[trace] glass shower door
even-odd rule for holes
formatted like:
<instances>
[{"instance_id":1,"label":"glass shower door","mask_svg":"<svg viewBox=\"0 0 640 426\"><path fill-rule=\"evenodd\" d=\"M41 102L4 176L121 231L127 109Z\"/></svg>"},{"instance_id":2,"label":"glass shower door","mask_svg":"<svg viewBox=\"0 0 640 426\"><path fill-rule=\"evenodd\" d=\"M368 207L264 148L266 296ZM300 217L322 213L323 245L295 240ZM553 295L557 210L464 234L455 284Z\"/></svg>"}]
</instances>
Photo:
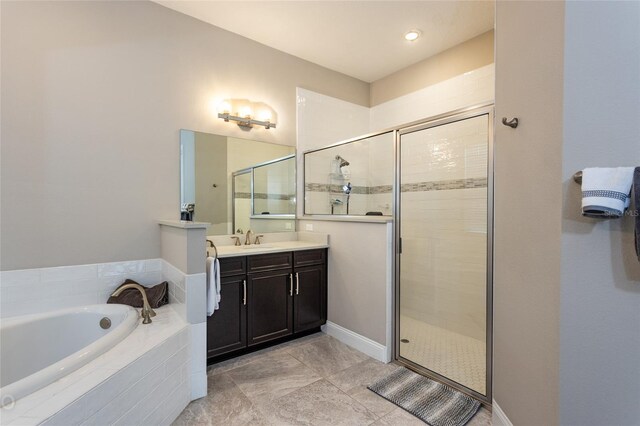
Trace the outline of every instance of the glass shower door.
<instances>
[{"instance_id":1,"label":"glass shower door","mask_svg":"<svg viewBox=\"0 0 640 426\"><path fill-rule=\"evenodd\" d=\"M399 142L399 233L401 244L398 297L397 358L410 366L440 379L476 396L488 398L487 325L488 302L490 293L487 255L490 242L488 177L491 112L485 108L474 114L452 117L401 131Z\"/></svg>"}]
</instances>

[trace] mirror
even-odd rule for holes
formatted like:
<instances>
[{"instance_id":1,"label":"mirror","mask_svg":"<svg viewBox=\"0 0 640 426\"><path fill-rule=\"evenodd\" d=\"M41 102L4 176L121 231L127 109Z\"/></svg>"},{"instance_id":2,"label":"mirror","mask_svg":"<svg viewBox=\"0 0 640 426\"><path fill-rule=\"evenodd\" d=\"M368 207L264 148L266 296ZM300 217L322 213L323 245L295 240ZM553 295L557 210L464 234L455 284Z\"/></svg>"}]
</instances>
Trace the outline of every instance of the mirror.
<instances>
[{"instance_id":1,"label":"mirror","mask_svg":"<svg viewBox=\"0 0 640 426\"><path fill-rule=\"evenodd\" d=\"M295 147L211 134L187 130L180 130L181 182L181 216L195 221L211 223L206 235L218 235L233 234L239 231L245 233L249 229L255 232L279 232L295 230ZM187 212L191 204L193 212Z\"/></svg>"},{"instance_id":2,"label":"mirror","mask_svg":"<svg viewBox=\"0 0 640 426\"><path fill-rule=\"evenodd\" d=\"M311 215L391 216L393 208L394 156L394 133L391 131L304 153L304 214Z\"/></svg>"}]
</instances>

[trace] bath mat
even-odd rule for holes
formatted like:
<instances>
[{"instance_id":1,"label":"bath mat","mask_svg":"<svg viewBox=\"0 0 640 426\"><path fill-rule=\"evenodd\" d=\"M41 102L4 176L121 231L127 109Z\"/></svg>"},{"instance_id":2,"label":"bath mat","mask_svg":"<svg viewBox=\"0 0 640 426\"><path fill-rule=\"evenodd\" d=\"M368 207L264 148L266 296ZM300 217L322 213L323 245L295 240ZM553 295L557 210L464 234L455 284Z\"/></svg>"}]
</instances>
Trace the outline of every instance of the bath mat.
<instances>
[{"instance_id":1,"label":"bath mat","mask_svg":"<svg viewBox=\"0 0 640 426\"><path fill-rule=\"evenodd\" d=\"M400 368L368 387L372 391L407 411L432 426L461 426L467 423L475 414L480 406L480 402L450 387L417 374L405 368Z\"/></svg>"}]
</instances>

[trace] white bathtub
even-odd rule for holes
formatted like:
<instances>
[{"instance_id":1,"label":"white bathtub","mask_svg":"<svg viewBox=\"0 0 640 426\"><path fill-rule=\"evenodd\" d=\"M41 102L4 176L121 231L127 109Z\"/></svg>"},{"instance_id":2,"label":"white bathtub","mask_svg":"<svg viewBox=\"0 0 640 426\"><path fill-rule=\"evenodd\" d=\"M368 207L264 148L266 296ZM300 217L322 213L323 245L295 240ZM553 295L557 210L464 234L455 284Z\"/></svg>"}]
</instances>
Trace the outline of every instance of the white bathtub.
<instances>
[{"instance_id":1,"label":"white bathtub","mask_svg":"<svg viewBox=\"0 0 640 426\"><path fill-rule=\"evenodd\" d=\"M0 406L7 405L20 398L46 386L81 367L113 347L131 333L137 327L139 316L137 310L129 306L113 304L102 304L72 308L53 312L2 319L0 323ZM111 321L111 325L107 330L100 327L100 320L106 317Z\"/></svg>"}]
</instances>

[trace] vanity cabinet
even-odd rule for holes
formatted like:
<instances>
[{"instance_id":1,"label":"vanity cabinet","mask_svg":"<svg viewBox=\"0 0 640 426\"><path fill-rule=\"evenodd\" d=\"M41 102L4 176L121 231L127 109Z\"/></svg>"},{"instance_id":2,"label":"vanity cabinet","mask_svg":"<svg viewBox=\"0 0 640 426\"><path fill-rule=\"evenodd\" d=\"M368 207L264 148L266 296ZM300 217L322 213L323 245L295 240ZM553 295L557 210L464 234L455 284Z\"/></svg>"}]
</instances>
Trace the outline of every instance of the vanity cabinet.
<instances>
[{"instance_id":1,"label":"vanity cabinet","mask_svg":"<svg viewBox=\"0 0 640 426\"><path fill-rule=\"evenodd\" d=\"M287 337L317 329L326 322L327 310L327 277L326 248L291 252L282 252L257 255L220 258L221 274L221 296L220 309L207 319L207 351L209 360L251 350L272 341L279 341Z\"/></svg>"},{"instance_id":2,"label":"vanity cabinet","mask_svg":"<svg viewBox=\"0 0 640 426\"><path fill-rule=\"evenodd\" d=\"M291 274L289 270L270 271L253 274L249 274L247 279L248 285L248 345L250 346L281 337L293 334L293 319L292 298L290 294L291 282Z\"/></svg>"},{"instance_id":3,"label":"vanity cabinet","mask_svg":"<svg viewBox=\"0 0 640 426\"><path fill-rule=\"evenodd\" d=\"M242 275L233 277L221 277L221 300L219 305L219 309L215 311L214 315L207 317L207 340L208 344L207 353L207 357L212 357L244 348L247 344L247 337L246 316L247 308L245 292L247 282Z\"/></svg>"},{"instance_id":4,"label":"vanity cabinet","mask_svg":"<svg viewBox=\"0 0 640 426\"><path fill-rule=\"evenodd\" d=\"M327 299L326 270L324 264L297 268L296 267L294 275L295 284L293 313L294 311L293 328L295 332L300 332L318 327L326 323L326 297Z\"/></svg>"}]
</instances>

